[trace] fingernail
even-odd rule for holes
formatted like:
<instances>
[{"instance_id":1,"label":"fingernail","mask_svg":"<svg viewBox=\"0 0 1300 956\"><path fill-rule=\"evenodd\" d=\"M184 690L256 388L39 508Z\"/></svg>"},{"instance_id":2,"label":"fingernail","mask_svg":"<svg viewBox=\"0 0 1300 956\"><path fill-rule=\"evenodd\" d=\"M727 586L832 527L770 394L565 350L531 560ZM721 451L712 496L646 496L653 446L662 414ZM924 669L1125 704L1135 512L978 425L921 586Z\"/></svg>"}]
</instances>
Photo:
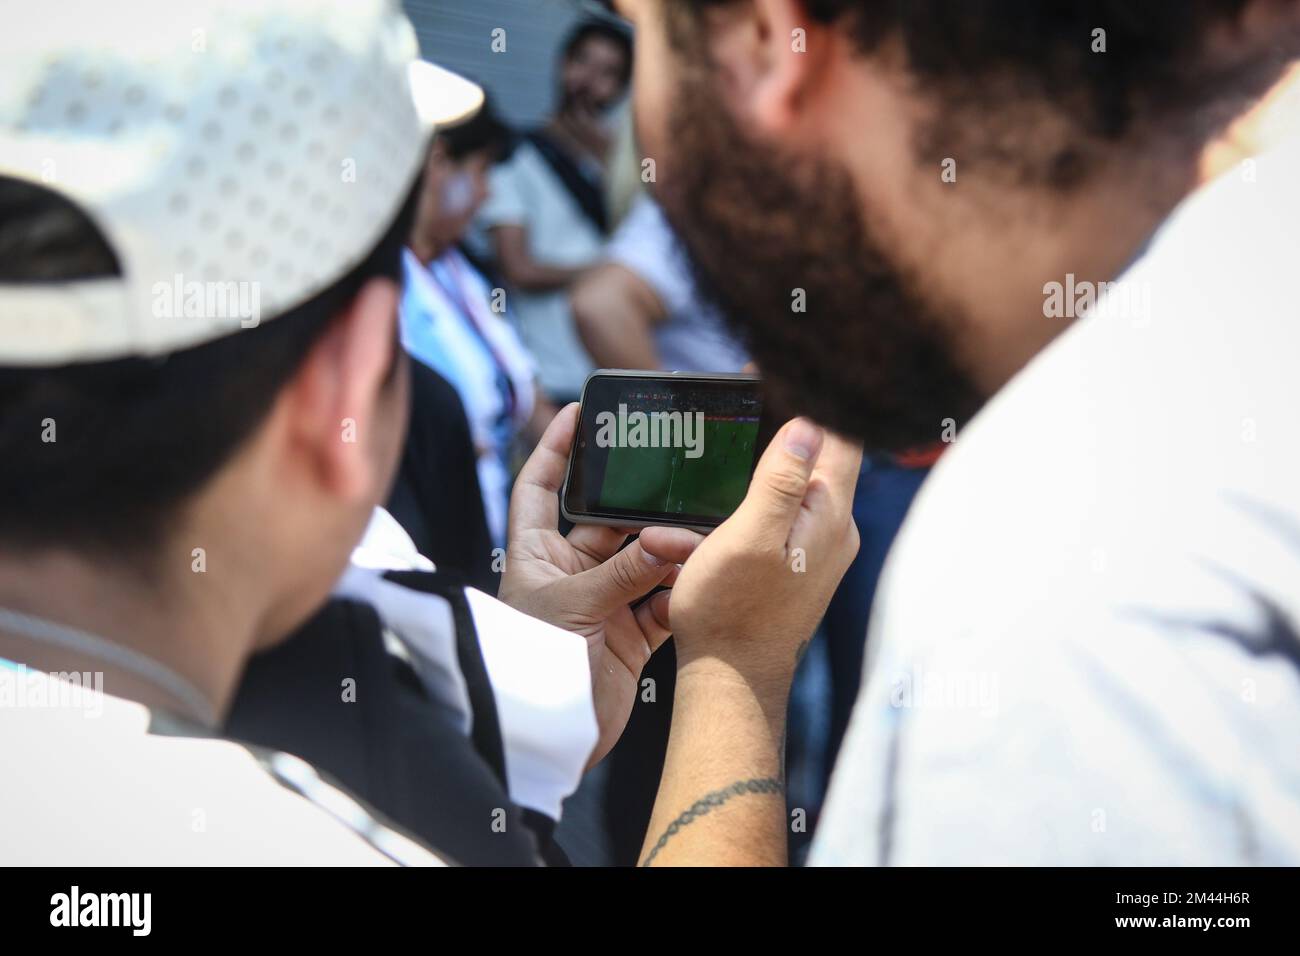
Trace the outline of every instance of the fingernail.
<instances>
[{"instance_id":1,"label":"fingernail","mask_svg":"<svg viewBox=\"0 0 1300 956\"><path fill-rule=\"evenodd\" d=\"M807 419L797 418L787 432L785 441L786 449L791 453L804 460L811 460L817 455L823 442L824 434L822 429Z\"/></svg>"},{"instance_id":2,"label":"fingernail","mask_svg":"<svg viewBox=\"0 0 1300 956\"><path fill-rule=\"evenodd\" d=\"M642 552L644 558L651 566L660 567L667 563L666 560L660 558L643 549Z\"/></svg>"}]
</instances>

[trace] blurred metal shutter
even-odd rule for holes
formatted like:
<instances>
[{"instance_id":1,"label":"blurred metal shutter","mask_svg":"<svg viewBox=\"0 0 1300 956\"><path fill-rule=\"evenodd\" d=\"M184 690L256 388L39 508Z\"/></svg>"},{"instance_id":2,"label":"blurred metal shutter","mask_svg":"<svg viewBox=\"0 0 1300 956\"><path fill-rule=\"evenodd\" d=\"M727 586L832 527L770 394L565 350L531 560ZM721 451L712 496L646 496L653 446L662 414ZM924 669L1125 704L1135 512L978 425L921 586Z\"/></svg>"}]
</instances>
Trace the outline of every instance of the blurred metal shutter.
<instances>
[{"instance_id":1,"label":"blurred metal shutter","mask_svg":"<svg viewBox=\"0 0 1300 956\"><path fill-rule=\"evenodd\" d=\"M477 81L487 89L500 113L516 127L538 124L554 106L556 80L554 62L557 48L569 28L582 13L573 0L402 0L416 28L423 56ZM493 30L505 29L505 52L492 51Z\"/></svg>"}]
</instances>

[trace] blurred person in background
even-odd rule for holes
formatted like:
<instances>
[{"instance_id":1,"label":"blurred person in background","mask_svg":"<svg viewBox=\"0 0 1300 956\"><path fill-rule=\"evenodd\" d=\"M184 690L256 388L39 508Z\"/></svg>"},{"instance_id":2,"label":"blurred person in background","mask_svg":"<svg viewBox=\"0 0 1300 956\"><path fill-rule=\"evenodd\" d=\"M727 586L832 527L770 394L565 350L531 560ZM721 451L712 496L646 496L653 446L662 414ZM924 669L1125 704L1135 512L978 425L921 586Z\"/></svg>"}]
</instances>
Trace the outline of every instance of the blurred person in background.
<instances>
[{"instance_id":1,"label":"blurred person in background","mask_svg":"<svg viewBox=\"0 0 1300 956\"><path fill-rule=\"evenodd\" d=\"M632 69L632 47L629 33L612 21L595 19L578 24L563 45L558 67L559 101L555 114L540 128L524 134L509 160L491 171L490 196L480 212L480 223L487 230L496 268L512 289L511 303L523 341L536 359L542 390L556 405L577 399L593 363L578 337L568 302L567 288L598 258L610 226L603 188L611 136L610 113L626 92Z\"/></svg>"},{"instance_id":2,"label":"blurred person in background","mask_svg":"<svg viewBox=\"0 0 1300 956\"><path fill-rule=\"evenodd\" d=\"M531 446L556 410L538 391L533 360L504 314L505 295L495 289L458 245L488 194L489 171L508 149L509 134L488 103L472 119L440 131L431 146L409 247L404 256L405 287L401 309L402 341L408 352L451 382L463 403L475 449L478 477L492 547L504 547L511 475L510 458L517 434L526 429Z\"/></svg>"},{"instance_id":3,"label":"blurred person in background","mask_svg":"<svg viewBox=\"0 0 1300 956\"><path fill-rule=\"evenodd\" d=\"M606 192L614 232L602 252L600 261L578 279L571 290L570 305L582 342L598 367L719 372L739 372L749 357L713 307L698 293L686 256L653 197L653 176L636 147L632 109L623 110L615 132Z\"/></svg>"},{"instance_id":4,"label":"blurred person in background","mask_svg":"<svg viewBox=\"0 0 1300 956\"><path fill-rule=\"evenodd\" d=\"M410 362L411 379L408 432L398 469L385 507L410 538L415 550L432 562L439 570L457 573L473 586L491 595L496 593L500 573L489 528L479 476L479 454L462 401L455 387L434 369L415 359Z\"/></svg>"},{"instance_id":5,"label":"blurred person in background","mask_svg":"<svg viewBox=\"0 0 1300 956\"><path fill-rule=\"evenodd\" d=\"M651 369L716 372L739 372L749 360L745 351L708 303L698 294L686 258L656 201L648 194L641 193L603 251L600 263L583 275L572 289L571 306L583 343L598 366L612 368Z\"/></svg>"}]
</instances>

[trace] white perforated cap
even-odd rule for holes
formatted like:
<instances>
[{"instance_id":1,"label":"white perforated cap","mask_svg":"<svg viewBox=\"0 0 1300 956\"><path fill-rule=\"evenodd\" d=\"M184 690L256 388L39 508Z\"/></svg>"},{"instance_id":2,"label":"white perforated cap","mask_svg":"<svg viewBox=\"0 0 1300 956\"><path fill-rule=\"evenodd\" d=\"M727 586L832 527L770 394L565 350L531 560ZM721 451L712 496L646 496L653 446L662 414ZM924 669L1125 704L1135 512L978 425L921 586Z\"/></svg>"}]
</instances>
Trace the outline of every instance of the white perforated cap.
<instances>
[{"instance_id":1,"label":"white perforated cap","mask_svg":"<svg viewBox=\"0 0 1300 956\"><path fill-rule=\"evenodd\" d=\"M483 98L475 85L418 58L415 35L395 0L42 0L11 13L0 36L0 175L23 178L63 194L88 214L114 249L122 277L36 284L0 284L0 366L41 366L165 353L200 344L271 319L318 294L365 258L391 224L420 171L431 127L472 114Z\"/></svg>"}]
</instances>

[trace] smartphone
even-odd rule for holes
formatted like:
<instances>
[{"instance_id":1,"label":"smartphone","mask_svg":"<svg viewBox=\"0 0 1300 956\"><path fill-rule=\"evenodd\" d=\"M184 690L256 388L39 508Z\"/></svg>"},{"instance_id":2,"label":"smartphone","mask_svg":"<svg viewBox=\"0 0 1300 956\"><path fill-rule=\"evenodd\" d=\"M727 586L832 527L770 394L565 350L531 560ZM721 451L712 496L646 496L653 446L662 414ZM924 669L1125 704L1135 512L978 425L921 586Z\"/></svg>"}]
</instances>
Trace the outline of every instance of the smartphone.
<instances>
[{"instance_id":1,"label":"smartphone","mask_svg":"<svg viewBox=\"0 0 1300 956\"><path fill-rule=\"evenodd\" d=\"M759 378L755 375L601 370L592 373L584 383L578 424L561 498L563 514L569 521L625 527L675 526L707 531L722 523L743 501L756 464L776 428L765 413Z\"/></svg>"}]
</instances>

